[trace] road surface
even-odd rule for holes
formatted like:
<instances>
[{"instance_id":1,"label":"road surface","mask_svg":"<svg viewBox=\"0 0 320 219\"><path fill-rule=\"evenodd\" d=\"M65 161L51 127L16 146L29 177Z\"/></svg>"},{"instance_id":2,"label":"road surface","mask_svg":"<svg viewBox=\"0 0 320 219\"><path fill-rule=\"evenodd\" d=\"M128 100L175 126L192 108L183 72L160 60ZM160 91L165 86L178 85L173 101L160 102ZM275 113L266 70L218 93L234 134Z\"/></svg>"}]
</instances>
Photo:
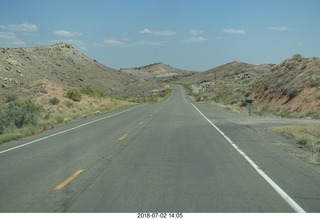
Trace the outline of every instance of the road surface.
<instances>
[{"instance_id":1,"label":"road surface","mask_svg":"<svg viewBox=\"0 0 320 219\"><path fill-rule=\"evenodd\" d=\"M268 139L253 127L257 124L272 124L280 121L267 120L244 116L239 116L207 104L192 103L187 99L181 86L174 86L172 95L162 103L141 105L93 119L88 119L60 127L52 131L21 140L0 145L0 212L305 212L320 212L320 174L319 167L307 163L276 146L276 139Z\"/></svg>"}]
</instances>

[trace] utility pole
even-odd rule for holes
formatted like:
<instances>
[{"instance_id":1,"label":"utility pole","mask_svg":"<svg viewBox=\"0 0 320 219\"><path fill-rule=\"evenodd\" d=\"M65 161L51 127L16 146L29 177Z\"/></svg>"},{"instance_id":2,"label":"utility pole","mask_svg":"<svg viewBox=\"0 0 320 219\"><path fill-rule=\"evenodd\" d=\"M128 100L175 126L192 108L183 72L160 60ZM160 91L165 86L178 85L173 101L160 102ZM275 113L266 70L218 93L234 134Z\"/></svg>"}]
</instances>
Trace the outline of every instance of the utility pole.
<instances>
[{"instance_id":1,"label":"utility pole","mask_svg":"<svg viewBox=\"0 0 320 219\"><path fill-rule=\"evenodd\" d=\"M216 72L214 73L215 75L215 87L217 84L217 79Z\"/></svg>"}]
</instances>

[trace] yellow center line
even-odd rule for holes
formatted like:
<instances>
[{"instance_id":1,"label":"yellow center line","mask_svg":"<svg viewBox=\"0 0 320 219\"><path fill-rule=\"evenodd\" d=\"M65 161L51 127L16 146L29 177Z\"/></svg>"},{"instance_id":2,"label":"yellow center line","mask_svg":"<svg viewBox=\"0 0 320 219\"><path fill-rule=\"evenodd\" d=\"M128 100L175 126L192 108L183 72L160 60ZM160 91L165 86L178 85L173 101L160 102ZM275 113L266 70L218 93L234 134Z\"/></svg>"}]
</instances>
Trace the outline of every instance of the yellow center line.
<instances>
[{"instance_id":1,"label":"yellow center line","mask_svg":"<svg viewBox=\"0 0 320 219\"><path fill-rule=\"evenodd\" d=\"M125 134L117 140L121 141L127 137L128 135L128 133Z\"/></svg>"},{"instance_id":2,"label":"yellow center line","mask_svg":"<svg viewBox=\"0 0 320 219\"><path fill-rule=\"evenodd\" d=\"M82 169L80 169L78 170L63 181L54 188L54 191L60 190L61 189L67 185L69 183L75 178L79 175L85 170Z\"/></svg>"}]
</instances>

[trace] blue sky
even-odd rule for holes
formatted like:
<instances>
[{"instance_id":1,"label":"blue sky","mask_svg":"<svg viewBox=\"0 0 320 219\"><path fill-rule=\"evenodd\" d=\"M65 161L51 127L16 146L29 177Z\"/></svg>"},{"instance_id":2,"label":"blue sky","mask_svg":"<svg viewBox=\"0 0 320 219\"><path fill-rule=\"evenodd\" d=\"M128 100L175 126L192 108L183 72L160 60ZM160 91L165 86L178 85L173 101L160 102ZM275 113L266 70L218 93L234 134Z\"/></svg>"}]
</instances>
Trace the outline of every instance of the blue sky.
<instances>
[{"instance_id":1,"label":"blue sky","mask_svg":"<svg viewBox=\"0 0 320 219\"><path fill-rule=\"evenodd\" d=\"M113 68L137 67L157 62L163 62L178 68L190 70L203 71L235 60L255 64L279 63L297 53L305 57L319 57L320 49L320 0L185 0L18 0L0 0L1 9L0 18L0 47L30 47L53 44L59 42L69 42L78 50L106 65Z\"/></svg>"}]
</instances>

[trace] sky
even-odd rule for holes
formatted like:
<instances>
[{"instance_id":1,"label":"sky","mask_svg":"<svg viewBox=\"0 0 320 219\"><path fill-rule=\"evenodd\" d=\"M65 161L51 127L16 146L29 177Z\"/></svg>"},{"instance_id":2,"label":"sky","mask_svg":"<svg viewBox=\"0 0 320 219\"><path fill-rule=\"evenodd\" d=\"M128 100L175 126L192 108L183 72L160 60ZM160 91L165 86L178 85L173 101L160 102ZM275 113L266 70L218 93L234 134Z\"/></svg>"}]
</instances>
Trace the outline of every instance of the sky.
<instances>
[{"instance_id":1,"label":"sky","mask_svg":"<svg viewBox=\"0 0 320 219\"><path fill-rule=\"evenodd\" d=\"M196 71L204 71L232 61L239 61L254 64L278 64L296 54L300 54L304 57L319 57L320 51L320 0L314 0L0 0L1 11L0 16L0 47L4 48L27 47L50 45L60 42L71 43L74 48L109 67L118 69L125 68L137 67L159 62L165 63L177 68Z\"/></svg>"}]
</instances>

